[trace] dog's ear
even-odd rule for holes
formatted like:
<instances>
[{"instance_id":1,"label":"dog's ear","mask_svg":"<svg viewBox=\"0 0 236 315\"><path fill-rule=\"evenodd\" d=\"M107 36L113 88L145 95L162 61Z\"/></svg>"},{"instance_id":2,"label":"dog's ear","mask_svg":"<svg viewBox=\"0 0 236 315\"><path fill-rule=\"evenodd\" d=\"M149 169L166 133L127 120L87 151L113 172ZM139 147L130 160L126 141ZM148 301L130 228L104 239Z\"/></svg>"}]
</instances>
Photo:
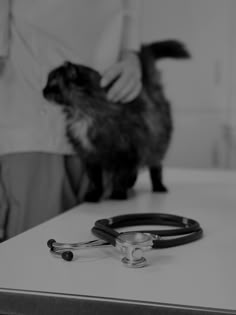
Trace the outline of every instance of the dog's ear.
<instances>
[{"instance_id":1,"label":"dog's ear","mask_svg":"<svg viewBox=\"0 0 236 315\"><path fill-rule=\"evenodd\" d=\"M64 64L65 67L68 68L74 65L73 64L73 63L69 61L65 61Z\"/></svg>"},{"instance_id":2,"label":"dog's ear","mask_svg":"<svg viewBox=\"0 0 236 315\"><path fill-rule=\"evenodd\" d=\"M67 74L69 78L69 79L74 80L77 78L77 69L76 65L69 61L65 61L64 66L67 70Z\"/></svg>"}]
</instances>

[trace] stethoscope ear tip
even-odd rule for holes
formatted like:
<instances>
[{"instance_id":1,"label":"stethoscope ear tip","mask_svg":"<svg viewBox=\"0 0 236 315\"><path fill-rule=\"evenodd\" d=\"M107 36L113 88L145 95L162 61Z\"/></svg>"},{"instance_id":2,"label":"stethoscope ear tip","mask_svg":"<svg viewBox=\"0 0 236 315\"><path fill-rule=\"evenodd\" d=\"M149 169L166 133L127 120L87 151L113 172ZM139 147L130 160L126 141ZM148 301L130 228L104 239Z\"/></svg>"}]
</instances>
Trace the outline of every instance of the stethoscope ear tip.
<instances>
[{"instance_id":1,"label":"stethoscope ear tip","mask_svg":"<svg viewBox=\"0 0 236 315\"><path fill-rule=\"evenodd\" d=\"M72 251L64 250L66 251L59 250L59 251L55 248L56 240L54 239L50 239L47 242L47 246L50 248L50 252L56 255L57 255L61 256L63 260L68 261L72 261L74 256Z\"/></svg>"},{"instance_id":2,"label":"stethoscope ear tip","mask_svg":"<svg viewBox=\"0 0 236 315\"><path fill-rule=\"evenodd\" d=\"M74 256L72 252L70 251L66 251L61 254L63 255L61 255L64 260L68 261L72 261L72 260Z\"/></svg>"},{"instance_id":3,"label":"stethoscope ear tip","mask_svg":"<svg viewBox=\"0 0 236 315\"><path fill-rule=\"evenodd\" d=\"M56 241L53 239L51 239L47 241L47 245L51 250L53 247L53 245Z\"/></svg>"}]
</instances>

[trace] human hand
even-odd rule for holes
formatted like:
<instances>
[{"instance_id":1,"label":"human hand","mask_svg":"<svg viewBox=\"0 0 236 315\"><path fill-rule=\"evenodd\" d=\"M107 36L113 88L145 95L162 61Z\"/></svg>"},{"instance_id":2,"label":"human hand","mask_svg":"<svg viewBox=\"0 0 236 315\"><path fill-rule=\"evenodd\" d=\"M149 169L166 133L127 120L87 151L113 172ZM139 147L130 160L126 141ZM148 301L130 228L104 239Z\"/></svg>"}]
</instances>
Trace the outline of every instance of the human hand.
<instances>
[{"instance_id":1,"label":"human hand","mask_svg":"<svg viewBox=\"0 0 236 315\"><path fill-rule=\"evenodd\" d=\"M129 51L122 53L121 60L112 66L103 74L101 82L101 87L108 87L112 83L113 83L109 89L107 95L108 99L114 102L118 102L119 101L123 103L129 102L135 99L141 91L142 85L141 79L142 73L140 61L138 56L136 53Z\"/></svg>"}]
</instances>

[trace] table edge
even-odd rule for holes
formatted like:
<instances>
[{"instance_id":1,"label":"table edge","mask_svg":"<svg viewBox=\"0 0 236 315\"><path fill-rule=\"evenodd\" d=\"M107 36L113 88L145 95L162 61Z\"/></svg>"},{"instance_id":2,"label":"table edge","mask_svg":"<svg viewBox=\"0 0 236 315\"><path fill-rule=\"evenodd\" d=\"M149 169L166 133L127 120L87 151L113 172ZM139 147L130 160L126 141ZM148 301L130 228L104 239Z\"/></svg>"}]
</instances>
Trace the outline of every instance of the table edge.
<instances>
[{"instance_id":1,"label":"table edge","mask_svg":"<svg viewBox=\"0 0 236 315\"><path fill-rule=\"evenodd\" d=\"M98 315L103 314L117 314L128 315L132 314L141 315L145 314L156 315L158 310L159 315L165 314L172 315L207 315L212 314L217 315L236 314L236 310L219 309L213 308L189 306L155 302L139 301L126 299L110 298L96 296L92 296L55 293L49 292L0 288L0 314L3 315L18 313L28 315L46 314L49 309L50 311L50 315L73 314L81 313L79 314L94 314Z\"/></svg>"}]
</instances>

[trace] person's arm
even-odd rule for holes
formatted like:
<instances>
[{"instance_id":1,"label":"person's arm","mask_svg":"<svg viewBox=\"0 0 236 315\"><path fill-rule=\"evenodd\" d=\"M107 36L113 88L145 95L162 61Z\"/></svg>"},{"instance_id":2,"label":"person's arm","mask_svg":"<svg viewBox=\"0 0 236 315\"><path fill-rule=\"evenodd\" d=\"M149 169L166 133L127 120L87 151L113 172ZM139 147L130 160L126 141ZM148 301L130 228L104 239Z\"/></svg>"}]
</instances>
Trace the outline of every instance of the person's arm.
<instances>
[{"instance_id":1,"label":"person's arm","mask_svg":"<svg viewBox=\"0 0 236 315\"><path fill-rule=\"evenodd\" d=\"M141 22L142 4L142 0L122 0L123 4L123 25L122 44L121 51L137 51L140 49L141 39Z\"/></svg>"},{"instance_id":2,"label":"person's arm","mask_svg":"<svg viewBox=\"0 0 236 315\"><path fill-rule=\"evenodd\" d=\"M4 66L5 61L8 55L9 48L9 44L10 20L10 0L0 0L0 72L1 72Z\"/></svg>"},{"instance_id":3,"label":"person's arm","mask_svg":"<svg viewBox=\"0 0 236 315\"><path fill-rule=\"evenodd\" d=\"M140 49L141 31L141 21L140 23L142 0L122 0L123 6L123 29L121 47L120 60L106 71L103 76L101 84L104 88L116 79L115 83L111 87L108 92L108 99L109 99L115 102L120 101L125 103L134 100L140 92L142 87L141 80L141 67L139 59L136 53Z\"/></svg>"}]
</instances>

